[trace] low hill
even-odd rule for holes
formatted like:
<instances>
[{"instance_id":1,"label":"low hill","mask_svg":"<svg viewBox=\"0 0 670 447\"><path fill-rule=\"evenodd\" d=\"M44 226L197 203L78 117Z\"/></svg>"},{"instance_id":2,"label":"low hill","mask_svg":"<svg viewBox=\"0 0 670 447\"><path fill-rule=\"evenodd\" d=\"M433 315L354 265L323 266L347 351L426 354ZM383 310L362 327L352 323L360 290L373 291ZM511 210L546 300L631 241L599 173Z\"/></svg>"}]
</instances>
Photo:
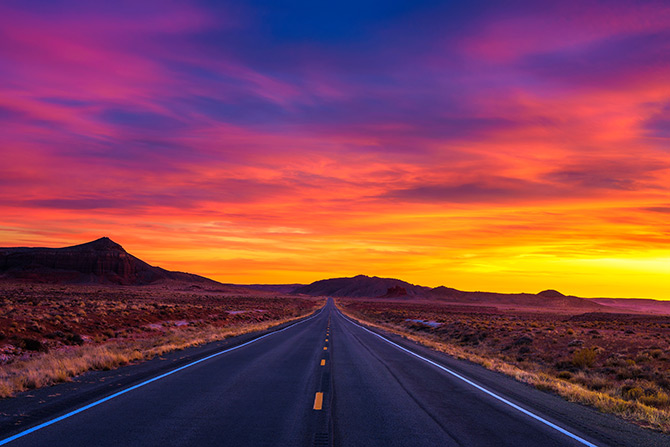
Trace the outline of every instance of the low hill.
<instances>
[{"instance_id":1,"label":"low hill","mask_svg":"<svg viewBox=\"0 0 670 447\"><path fill-rule=\"evenodd\" d=\"M88 283L134 285L144 285L164 281L173 281L209 285L219 285L216 281L193 274L169 271L149 264L126 252L123 247L106 237L84 244L61 248L36 248L22 247L0 248L0 278L51 283Z\"/></svg>"},{"instance_id":2,"label":"low hill","mask_svg":"<svg viewBox=\"0 0 670 447\"><path fill-rule=\"evenodd\" d=\"M237 288L247 289L255 291L262 291L275 293L282 294L290 294L300 287L304 286L304 284L250 284L246 285L236 285Z\"/></svg>"},{"instance_id":3,"label":"low hill","mask_svg":"<svg viewBox=\"0 0 670 447\"><path fill-rule=\"evenodd\" d=\"M556 290L546 290L536 294L523 293L515 294L508 294L488 292L467 292L443 286L432 288L411 284L397 279L373 277L359 275L354 277L336 278L317 281L311 284L296 289L294 293L318 296L327 296L361 298L415 299L440 301L448 303L483 306L492 306L514 308L526 308L539 309L550 308L554 310L564 309L590 311L603 311L607 309L605 305L589 300L572 296L566 296Z\"/></svg>"},{"instance_id":4,"label":"low hill","mask_svg":"<svg viewBox=\"0 0 670 447\"><path fill-rule=\"evenodd\" d=\"M666 315L670 314L670 301L666 301L650 299L628 298L592 298L591 301L610 307L616 308L620 311L624 311L640 313L662 314Z\"/></svg>"},{"instance_id":5,"label":"low hill","mask_svg":"<svg viewBox=\"0 0 670 447\"><path fill-rule=\"evenodd\" d=\"M554 310L564 309L590 311L606 311L607 307L599 303L586 299L573 296L566 296L554 290L549 290L541 292L537 294L523 293L513 294L486 292L469 292L461 291L444 287L438 287L430 291L429 296L438 300L451 303L466 304L488 305L502 307L513 307L539 309L550 308Z\"/></svg>"},{"instance_id":6,"label":"low hill","mask_svg":"<svg viewBox=\"0 0 670 447\"><path fill-rule=\"evenodd\" d=\"M427 287L417 286L397 279L376 277L376 276L371 277L363 275L359 275L354 277L349 277L328 279L317 281L308 285L297 288L293 293L317 296L356 297L387 297L391 296L401 298L405 298L420 297L431 289Z\"/></svg>"}]
</instances>

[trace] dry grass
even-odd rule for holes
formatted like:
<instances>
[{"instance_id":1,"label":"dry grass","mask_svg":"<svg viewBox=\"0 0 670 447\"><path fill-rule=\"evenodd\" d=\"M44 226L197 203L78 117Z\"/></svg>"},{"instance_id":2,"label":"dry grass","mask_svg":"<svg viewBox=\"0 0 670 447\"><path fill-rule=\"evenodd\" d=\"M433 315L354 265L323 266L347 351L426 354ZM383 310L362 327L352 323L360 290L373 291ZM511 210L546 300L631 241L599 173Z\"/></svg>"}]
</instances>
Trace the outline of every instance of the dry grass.
<instances>
[{"instance_id":1,"label":"dry grass","mask_svg":"<svg viewBox=\"0 0 670 447\"><path fill-rule=\"evenodd\" d=\"M596 377L584 371L573 373L562 371L557 374L547 373L542 367L527 361L516 364L490 354L476 345L464 346L443 340L423 327L417 331L406 325L394 324L383 318L375 318L364 312L349 309L339 301L338 306L347 316L364 324L397 334L441 352L482 365L488 369L500 372L542 390L553 392L573 402L589 405L603 412L614 414L642 426L670 434L670 398L660 387L649 384L646 388L636 387L614 386L606 376ZM587 368L593 365L596 357L596 350L584 348L576 351L573 358L576 367Z\"/></svg>"},{"instance_id":2,"label":"dry grass","mask_svg":"<svg viewBox=\"0 0 670 447\"><path fill-rule=\"evenodd\" d=\"M148 359L166 352L223 339L232 336L265 329L307 315L323 304L323 300L267 294L263 296L236 296L199 288L93 286L0 283L0 397L7 397L19 392L65 381L86 371L111 369L132 362Z\"/></svg>"}]
</instances>

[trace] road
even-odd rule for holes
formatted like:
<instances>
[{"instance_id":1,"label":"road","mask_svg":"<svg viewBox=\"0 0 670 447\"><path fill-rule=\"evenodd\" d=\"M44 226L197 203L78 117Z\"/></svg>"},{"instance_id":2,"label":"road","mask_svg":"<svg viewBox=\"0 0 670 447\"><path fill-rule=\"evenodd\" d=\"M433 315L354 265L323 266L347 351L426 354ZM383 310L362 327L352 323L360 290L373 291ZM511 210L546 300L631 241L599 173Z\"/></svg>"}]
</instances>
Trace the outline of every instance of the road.
<instances>
[{"instance_id":1,"label":"road","mask_svg":"<svg viewBox=\"0 0 670 447\"><path fill-rule=\"evenodd\" d=\"M42 424L28 432L24 426L13 431L14 437L3 436L1 442L13 446L325 446L579 446L666 445L670 438L644 430L581 406L567 402L471 364L453 359L390 336L381 336L356 324L341 314L330 299L325 307L313 317L283 329L223 350L125 389L41 420Z\"/></svg>"}]
</instances>

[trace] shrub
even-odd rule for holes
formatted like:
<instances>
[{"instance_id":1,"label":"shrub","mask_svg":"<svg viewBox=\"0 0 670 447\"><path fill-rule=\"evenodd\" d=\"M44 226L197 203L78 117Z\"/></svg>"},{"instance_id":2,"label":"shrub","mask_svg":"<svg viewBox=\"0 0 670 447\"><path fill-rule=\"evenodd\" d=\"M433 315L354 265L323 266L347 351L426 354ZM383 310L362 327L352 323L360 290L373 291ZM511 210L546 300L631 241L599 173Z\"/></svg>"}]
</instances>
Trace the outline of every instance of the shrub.
<instances>
[{"instance_id":1,"label":"shrub","mask_svg":"<svg viewBox=\"0 0 670 447\"><path fill-rule=\"evenodd\" d=\"M572 361L575 366L579 368L584 368L593 366L596 358L596 350L588 348L583 348L574 352Z\"/></svg>"},{"instance_id":2,"label":"shrub","mask_svg":"<svg viewBox=\"0 0 670 447\"><path fill-rule=\"evenodd\" d=\"M657 359L658 359L662 356L663 352L661 349L651 349L649 352L649 354L652 358Z\"/></svg>"},{"instance_id":3,"label":"shrub","mask_svg":"<svg viewBox=\"0 0 670 447\"><path fill-rule=\"evenodd\" d=\"M638 399L640 402L646 405L658 408L667 408L670 404L670 398L666 392L659 391L649 396L644 396Z\"/></svg>"},{"instance_id":4,"label":"shrub","mask_svg":"<svg viewBox=\"0 0 670 447\"><path fill-rule=\"evenodd\" d=\"M635 386L624 391L624 395L628 398L634 400L641 398L645 394L643 389L639 387Z\"/></svg>"},{"instance_id":5,"label":"shrub","mask_svg":"<svg viewBox=\"0 0 670 447\"><path fill-rule=\"evenodd\" d=\"M44 352L48 352L48 347L43 343L39 340L30 338L23 338L19 344L22 348L29 351Z\"/></svg>"},{"instance_id":6,"label":"shrub","mask_svg":"<svg viewBox=\"0 0 670 447\"><path fill-rule=\"evenodd\" d=\"M68 344L77 345L82 345L84 342L83 338L78 334L69 334L66 336L66 340Z\"/></svg>"},{"instance_id":7,"label":"shrub","mask_svg":"<svg viewBox=\"0 0 670 447\"><path fill-rule=\"evenodd\" d=\"M568 371L560 371L557 375L557 377L561 379L568 380L572 378L572 373Z\"/></svg>"}]
</instances>

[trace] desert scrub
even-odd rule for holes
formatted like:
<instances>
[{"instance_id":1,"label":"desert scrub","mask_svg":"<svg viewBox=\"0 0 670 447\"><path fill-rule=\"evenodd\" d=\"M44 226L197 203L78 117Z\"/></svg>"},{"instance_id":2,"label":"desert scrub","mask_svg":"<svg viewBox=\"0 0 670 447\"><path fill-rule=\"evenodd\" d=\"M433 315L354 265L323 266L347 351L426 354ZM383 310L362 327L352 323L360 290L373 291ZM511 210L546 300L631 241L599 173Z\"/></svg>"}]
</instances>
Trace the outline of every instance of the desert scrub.
<instances>
[{"instance_id":1,"label":"desert scrub","mask_svg":"<svg viewBox=\"0 0 670 447\"><path fill-rule=\"evenodd\" d=\"M224 339L234 336L263 330L298 319L310 314L321 303L315 302L313 307L296 315L285 318L223 326L210 325L199 327L173 328L165 333L160 333L152 337L140 339L129 339L98 344L85 344L81 346L73 346L68 349L39 354L25 360L20 360L0 366L0 397L10 397L18 392L50 385L68 380L87 371L96 370L109 370L135 361L146 360L165 353Z\"/></svg>"},{"instance_id":2,"label":"desert scrub","mask_svg":"<svg viewBox=\"0 0 670 447\"><path fill-rule=\"evenodd\" d=\"M572 361L575 366L582 369L592 367L595 361L596 357L596 350L592 348L584 348L574 352Z\"/></svg>"}]
</instances>

